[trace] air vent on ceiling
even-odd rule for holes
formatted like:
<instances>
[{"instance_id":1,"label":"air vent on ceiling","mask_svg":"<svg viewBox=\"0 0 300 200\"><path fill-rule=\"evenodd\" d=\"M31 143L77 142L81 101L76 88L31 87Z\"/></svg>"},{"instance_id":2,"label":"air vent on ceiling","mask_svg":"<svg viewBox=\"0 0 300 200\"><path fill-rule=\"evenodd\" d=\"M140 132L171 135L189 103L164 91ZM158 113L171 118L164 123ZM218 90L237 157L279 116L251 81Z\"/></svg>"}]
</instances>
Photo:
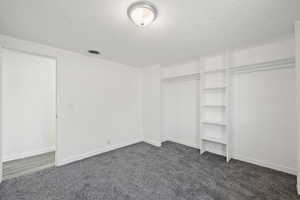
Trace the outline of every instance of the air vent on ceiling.
<instances>
[{"instance_id":1,"label":"air vent on ceiling","mask_svg":"<svg viewBox=\"0 0 300 200\"><path fill-rule=\"evenodd\" d=\"M90 54L99 55L101 54L99 51L95 50L88 50L88 51Z\"/></svg>"}]
</instances>

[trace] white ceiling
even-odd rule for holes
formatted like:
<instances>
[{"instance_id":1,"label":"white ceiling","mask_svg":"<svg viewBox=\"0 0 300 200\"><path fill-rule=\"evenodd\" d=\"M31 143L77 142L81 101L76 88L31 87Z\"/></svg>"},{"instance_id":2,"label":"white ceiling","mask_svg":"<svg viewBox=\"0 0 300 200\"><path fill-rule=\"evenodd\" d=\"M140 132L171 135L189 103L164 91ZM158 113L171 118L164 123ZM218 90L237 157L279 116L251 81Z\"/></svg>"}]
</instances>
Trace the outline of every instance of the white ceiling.
<instances>
[{"instance_id":1,"label":"white ceiling","mask_svg":"<svg viewBox=\"0 0 300 200\"><path fill-rule=\"evenodd\" d=\"M135 0L0 0L0 33L57 47L77 52L85 53L89 49L95 49L102 52L102 58L134 66L143 66L155 64L161 64L165 65L179 63L227 48L244 46L275 39L293 33L295 20L300 20L300 0L151 0L158 8L159 14L155 23L143 29L136 27L127 17L127 7Z\"/></svg>"}]
</instances>

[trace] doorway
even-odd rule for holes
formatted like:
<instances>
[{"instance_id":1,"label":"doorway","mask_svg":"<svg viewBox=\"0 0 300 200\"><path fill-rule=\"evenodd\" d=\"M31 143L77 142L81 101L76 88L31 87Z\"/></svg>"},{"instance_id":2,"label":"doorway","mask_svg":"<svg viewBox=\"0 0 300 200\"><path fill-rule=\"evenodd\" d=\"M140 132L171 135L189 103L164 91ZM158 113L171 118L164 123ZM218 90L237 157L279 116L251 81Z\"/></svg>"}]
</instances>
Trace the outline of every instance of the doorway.
<instances>
[{"instance_id":1,"label":"doorway","mask_svg":"<svg viewBox=\"0 0 300 200\"><path fill-rule=\"evenodd\" d=\"M1 121L2 145L1 156L3 164L3 180L46 168L51 167L55 165L56 138L56 60L51 58L30 54L8 49L2 49L1 84Z\"/></svg>"}]
</instances>

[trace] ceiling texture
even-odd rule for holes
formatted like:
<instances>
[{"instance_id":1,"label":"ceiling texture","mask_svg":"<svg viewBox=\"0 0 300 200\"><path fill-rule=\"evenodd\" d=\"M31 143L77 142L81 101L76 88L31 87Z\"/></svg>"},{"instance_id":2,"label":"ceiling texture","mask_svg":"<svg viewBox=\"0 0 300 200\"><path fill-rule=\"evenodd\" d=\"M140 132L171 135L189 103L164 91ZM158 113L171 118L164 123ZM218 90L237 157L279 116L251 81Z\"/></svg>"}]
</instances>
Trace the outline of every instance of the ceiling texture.
<instances>
[{"instance_id":1,"label":"ceiling texture","mask_svg":"<svg viewBox=\"0 0 300 200\"><path fill-rule=\"evenodd\" d=\"M234 48L246 46L261 42L266 42L293 34L295 21L300 19L300 0L150 0L158 9L158 17L154 23L144 28L137 27L127 18L127 9L134 0L0 0L0 34L3 34L48 45L55 47L85 54L90 49L98 50L102 53L101 58L133 66L140 67L156 64L170 65L198 58L202 55L206 55L220 51L227 48Z\"/></svg>"}]
</instances>

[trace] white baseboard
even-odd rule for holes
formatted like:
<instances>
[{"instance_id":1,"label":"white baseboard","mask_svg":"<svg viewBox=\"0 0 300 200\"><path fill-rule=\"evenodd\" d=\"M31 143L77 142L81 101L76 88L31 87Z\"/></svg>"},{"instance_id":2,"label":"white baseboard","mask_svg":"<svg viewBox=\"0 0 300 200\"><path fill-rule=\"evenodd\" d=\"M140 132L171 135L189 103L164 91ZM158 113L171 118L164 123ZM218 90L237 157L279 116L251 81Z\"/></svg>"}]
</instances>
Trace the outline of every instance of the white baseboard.
<instances>
[{"instance_id":1,"label":"white baseboard","mask_svg":"<svg viewBox=\"0 0 300 200\"><path fill-rule=\"evenodd\" d=\"M154 146L161 147L161 142L147 139L144 139L144 143L145 142Z\"/></svg>"},{"instance_id":2,"label":"white baseboard","mask_svg":"<svg viewBox=\"0 0 300 200\"><path fill-rule=\"evenodd\" d=\"M297 175L297 169L293 169L285 166L283 166L266 161L261 161L254 159L248 158L244 156L236 155L234 155L233 158L238 160L250 163L264 167L272 169L294 175ZM300 191L299 189L298 191Z\"/></svg>"},{"instance_id":3,"label":"white baseboard","mask_svg":"<svg viewBox=\"0 0 300 200\"><path fill-rule=\"evenodd\" d=\"M25 152L19 154L5 155L3 157L3 162L4 162L20 159L29 157L38 155L51 152L55 151L55 146L50 146L52 147L49 147L37 150Z\"/></svg>"},{"instance_id":4,"label":"white baseboard","mask_svg":"<svg viewBox=\"0 0 300 200\"><path fill-rule=\"evenodd\" d=\"M198 145L186 143L181 141L175 140L172 139L172 140L167 139L166 141L174 142L180 144L190 147L198 149L200 148L197 146Z\"/></svg>"},{"instance_id":5,"label":"white baseboard","mask_svg":"<svg viewBox=\"0 0 300 200\"><path fill-rule=\"evenodd\" d=\"M59 160L58 158L56 161L56 166L61 166L74 162L84 159L100 154L114 150L131 145L137 143L142 142L142 140L140 139L132 139L134 140L127 141L119 144L109 145L108 146L85 153L79 154L80 155L75 155L65 159Z\"/></svg>"}]
</instances>

